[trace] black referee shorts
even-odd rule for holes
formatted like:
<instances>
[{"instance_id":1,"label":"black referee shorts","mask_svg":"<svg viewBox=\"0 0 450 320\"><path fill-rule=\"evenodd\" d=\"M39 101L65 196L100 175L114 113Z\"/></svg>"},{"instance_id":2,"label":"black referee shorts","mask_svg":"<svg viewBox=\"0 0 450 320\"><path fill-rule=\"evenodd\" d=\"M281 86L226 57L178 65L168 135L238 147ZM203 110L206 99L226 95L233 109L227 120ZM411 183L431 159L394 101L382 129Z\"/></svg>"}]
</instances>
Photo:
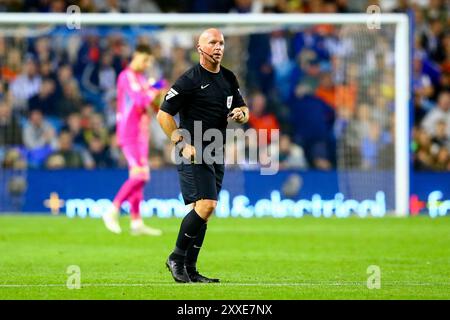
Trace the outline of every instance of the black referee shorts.
<instances>
[{"instance_id":1,"label":"black referee shorts","mask_svg":"<svg viewBox=\"0 0 450 320\"><path fill-rule=\"evenodd\" d=\"M221 189L224 172L224 164L186 164L182 163L177 165L177 168L179 176L181 192L186 205L201 199L218 200L218 195Z\"/></svg>"}]
</instances>

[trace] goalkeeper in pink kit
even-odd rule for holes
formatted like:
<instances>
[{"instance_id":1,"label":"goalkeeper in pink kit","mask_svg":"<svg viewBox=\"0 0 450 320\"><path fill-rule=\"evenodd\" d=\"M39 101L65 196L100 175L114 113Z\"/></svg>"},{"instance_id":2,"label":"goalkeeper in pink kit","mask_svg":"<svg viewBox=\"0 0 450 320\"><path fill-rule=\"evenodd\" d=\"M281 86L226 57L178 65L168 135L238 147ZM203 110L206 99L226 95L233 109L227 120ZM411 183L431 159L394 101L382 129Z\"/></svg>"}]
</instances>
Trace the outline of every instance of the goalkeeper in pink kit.
<instances>
[{"instance_id":1,"label":"goalkeeper in pink kit","mask_svg":"<svg viewBox=\"0 0 450 320\"><path fill-rule=\"evenodd\" d=\"M150 134L149 130L150 118L147 112L152 103L161 91L150 85L143 72L153 63L149 45L142 44L137 46L129 66L120 73L117 80L117 111L116 128L117 141L128 163L129 177L122 186L114 199L112 211L103 214L103 220L107 229L114 233L121 233L119 218L121 205L126 199L130 203L131 231L132 235L161 235L162 231L146 226L143 222L139 209L140 203L143 199L143 193L145 185L150 180L150 175L148 159L148 153Z\"/></svg>"}]
</instances>

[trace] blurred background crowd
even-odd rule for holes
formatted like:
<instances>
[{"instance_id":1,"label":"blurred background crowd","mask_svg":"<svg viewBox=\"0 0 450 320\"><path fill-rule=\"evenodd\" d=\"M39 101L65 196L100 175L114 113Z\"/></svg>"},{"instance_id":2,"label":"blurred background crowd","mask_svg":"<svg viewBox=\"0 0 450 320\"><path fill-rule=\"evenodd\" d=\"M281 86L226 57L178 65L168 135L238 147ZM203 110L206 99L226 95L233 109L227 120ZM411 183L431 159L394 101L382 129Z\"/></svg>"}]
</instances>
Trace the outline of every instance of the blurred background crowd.
<instances>
[{"instance_id":1,"label":"blurred background crowd","mask_svg":"<svg viewBox=\"0 0 450 320\"><path fill-rule=\"evenodd\" d=\"M279 159L281 168L329 170L335 168L378 169L392 169L394 165L395 120L394 115L394 30L386 27L374 32L363 26L357 28L342 26L316 25L294 30L273 30L245 35L226 35L225 64L238 74L242 91L251 110L251 119L246 127L271 130L280 128ZM198 61L192 36L179 36L169 44L166 37L153 37L138 30L95 30L83 28L79 32L40 34L30 37L16 32L9 36L0 31L0 162L3 168L105 168L126 167L126 163L115 141L116 77L127 64L136 43L148 42L156 59L150 75L156 79L164 78L170 83ZM69 5L76 4L85 12L160 12L311 13L365 12L368 5L378 4L383 12L409 12L415 16L414 50L412 62L413 114L412 161L416 170L450 171L450 4L444 0L389 0L385 1L327 0L192 0L184 1L160 0L96 0L92 1L34 0L2 0L0 4L0 12L65 12ZM157 124L153 120L150 156L151 167L158 168L171 165L170 145ZM232 142L227 147L227 160L234 167L233 158L241 146ZM270 144L275 142L269 137L247 143ZM240 167L252 166L250 161Z\"/></svg>"}]
</instances>

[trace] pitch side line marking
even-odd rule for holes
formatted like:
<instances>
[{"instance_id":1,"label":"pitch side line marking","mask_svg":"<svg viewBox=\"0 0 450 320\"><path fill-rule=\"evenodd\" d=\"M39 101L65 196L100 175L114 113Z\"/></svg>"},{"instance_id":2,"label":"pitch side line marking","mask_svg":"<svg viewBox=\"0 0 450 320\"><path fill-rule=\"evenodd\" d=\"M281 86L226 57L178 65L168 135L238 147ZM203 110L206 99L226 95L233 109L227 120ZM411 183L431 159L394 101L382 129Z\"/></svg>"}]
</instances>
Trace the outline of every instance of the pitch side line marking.
<instances>
[{"instance_id":1,"label":"pitch side line marking","mask_svg":"<svg viewBox=\"0 0 450 320\"><path fill-rule=\"evenodd\" d=\"M366 286L366 282L313 282L311 283L305 282L303 283L226 283L208 284L208 286L256 286L271 287L308 286ZM83 287L141 287L164 286L180 286L180 284L174 283L113 283L105 284L87 283L80 286ZM443 283L437 282L433 283L427 282L428 283L410 282L388 282L384 281L383 286L394 286L398 285L409 286L450 286L450 283ZM66 287L66 284L0 284L0 288L16 288L39 287ZM186 284L189 285L205 285L203 284Z\"/></svg>"}]
</instances>

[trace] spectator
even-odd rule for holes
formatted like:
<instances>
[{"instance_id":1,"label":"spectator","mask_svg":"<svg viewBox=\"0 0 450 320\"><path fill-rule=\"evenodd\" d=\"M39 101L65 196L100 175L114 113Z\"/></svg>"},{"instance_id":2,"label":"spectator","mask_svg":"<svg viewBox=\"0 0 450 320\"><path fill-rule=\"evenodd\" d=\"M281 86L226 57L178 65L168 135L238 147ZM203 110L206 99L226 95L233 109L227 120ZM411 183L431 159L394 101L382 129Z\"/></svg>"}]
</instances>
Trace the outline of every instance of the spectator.
<instances>
[{"instance_id":1,"label":"spectator","mask_svg":"<svg viewBox=\"0 0 450 320\"><path fill-rule=\"evenodd\" d=\"M16 116L12 116L12 109L10 105L5 101L0 101L0 148L7 146L19 146L23 144L22 135L22 130L19 121Z\"/></svg>"},{"instance_id":2,"label":"spectator","mask_svg":"<svg viewBox=\"0 0 450 320\"><path fill-rule=\"evenodd\" d=\"M28 57L25 62L23 73L14 80L11 84L11 91L14 101L13 99L14 108L18 110L23 110L27 108L28 99L35 95L39 92L42 80L38 72L37 65L32 57Z\"/></svg>"},{"instance_id":3,"label":"spectator","mask_svg":"<svg viewBox=\"0 0 450 320\"><path fill-rule=\"evenodd\" d=\"M56 82L57 81L57 77L54 71L55 70L52 64L53 63L49 61L45 61L40 63L40 74L43 79L50 79Z\"/></svg>"},{"instance_id":4,"label":"spectator","mask_svg":"<svg viewBox=\"0 0 450 320\"><path fill-rule=\"evenodd\" d=\"M440 65L443 71L448 71L448 60L450 52L449 51L450 32L448 30L444 30L446 31L442 33L442 35L438 40L436 52L432 58L436 63Z\"/></svg>"},{"instance_id":5,"label":"spectator","mask_svg":"<svg viewBox=\"0 0 450 320\"><path fill-rule=\"evenodd\" d=\"M267 130L267 136L266 140L259 140L259 145L267 145L271 143L271 138L272 130L279 130L280 126L277 119L274 114L266 112L266 98L261 92L257 92L252 95L250 106L250 110L251 116L248 122L251 128L256 129L259 133L259 130Z\"/></svg>"},{"instance_id":6,"label":"spectator","mask_svg":"<svg viewBox=\"0 0 450 320\"><path fill-rule=\"evenodd\" d=\"M23 154L20 150L19 148L10 148L6 150L5 154L4 159L0 159L0 168L11 169L19 170L23 170L27 168L27 164Z\"/></svg>"},{"instance_id":7,"label":"spectator","mask_svg":"<svg viewBox=\"0 0 450 320\"><path fill-rule=\"evenodd\" d=\"M63 86L68 83L75 80L71 66L67 64L66 64L59 66L57 73L57 94L59 97L63 95Z\"/></svg>"},{"instance_id":8,"label":"spectator","mask_svg":"<svg viewBox=\"0 0 450 320\"><path fill-rule=\"evenodd\" d=\"M302 6L301 2L289 2L285 0L275 0L277 1L273 1L269 2L265 1L263 11L265 13L292 13L301 12L301 6Z\"/></svg>"},{"instance_id":9,"label":"spectator","mask_svg":"<svg viewBox=\"0 0 450 320\"><path fill-rule=\"evenodd\" d=\"M58 110L58 114L61 118L65 119L69 114L76 112L80 112L82 104L82 99L77 82L73 79L63 84L63 91L61 96L56 103L56 109Z\"/></svg>"},{"instance_id":10,"label":"spectator","mask_svg":"<svg viewBox=\"0 0 450 320\"><path fill-rule=\"evenodd\" d=\"M81 85L83 92L87 99L96 105L98 110L101 106L101 102L102 88L100 82L100 69L103 67L107 68L106 65L101 66L99 61L95 60L90 62L84 67L81 78ZM111 90L114 86L115 78L112 84ZM104 62L108 62L108 58L105 58Z\"/></svg>"},{"instance_id":11,"label":"spectator","mask_svg":"<svg viewBox=\"0 0 450 320\"><path fill-rule=\"evenodd\" d=\"M43 37L36 39L34 45L34 50L33 54L35 54L38 63L40 64L52 61L55 59L54 54L50 45L50 39L47 37Z\"/></svg>"},{"instance_id":12,"label":"spectator","mask_svg":"<svg viewBox=\"0 0 450 320\"><path fill-rule=\"evenodd\" d=\"M6 61L5 65L2 65L1 74L2 78L7 81L10 82L16 78L18 74L20 74L23 64L21 57L21 52L19 48L13 47L7 49L6 56Z\"/></svg>"},{"instance_id":13,"label":"spectator","mask_svg":"<svg viewBox=\"0 0 450 320\"><path fill-rule=\"evenodd\" d=\"M91 124L91 122L90 124L92 116L94 113L94 109L93 105L89 104L90 103L86 103L82 105L80 114L81 118L81 126L83 130L86 130L90 128Z\"/></svg>"},{"instance_id":14,"label":"spectator","mask_svg":"<svg viewBox=\"0 0 450 320\"><path fill-rule=\"evenodd\" d=\"M106 0L106 5L105 9L101 10L101 12L110 13L123 13L125 12L122 8L120 3L119 0Z\"/></svg>"},{"instance_id":15,"label":"spectator","mask_svg":"<svg viewBox=\"0 0 450 320\"><path fill-rule=\"evenodd\" d=\"M396 132L395 119L395 114L391 112L390 119L390 123L388 132L383 133L382 143L379 150L377 157L378 169L383 170L391 170L395 168L395 157L392 156L395 155L395 136Z\"/></svg>"},{"instance_id":16,"label":"spectator","mask_svg":"<svg viewBox=\"0 0 450 320\"><path fill-rule=\"evenodd\" d=\"M382 134L380 124L376 122L371 122L369 125L369 131L367 135L362 138L361 152L362 158L362 169L367 170L373 170L380 166L378 162L380 151L383 147Z\"/></svg>"},{"instance_id":17,"label":"spectator","mask_svg":"<svg viewBox=\"0 0 450 320\"><path fill-rule=\"evenodd\" d=\"M371 115L369 105L363 104L357 108L356 113L353 114L350 109L344 108L338 109L338 116L335 125L336 138L339 142L339 146L340 158L345 160L341 162L341 166L348 168L362 168L362 139L369 136L371 123Z\"/></svg>"},{"instance_id":18,"label":"spectator","mask_svg":"<svg viewBox=\"0 0 450 320\"><path fill-rule=\"evenodd\" d=\"M94 13L100 11L101 8L99 7L98 6L99 3L104 1L94 0L96 1L84 0L80 0L78 4L80 8L80 11L84 13Z\"/></svg>"},{"instance_id":19,"label":"spectator","mask_svg":"<svg viewBox=\"0 0 450 320\"><path fill-rule=\"evenodd\" d=\"M324 13L337 13L339 8L335 0L323 0L322 2L322 6L321 11Z\"/></svg>"},{"instance_id":20,"label":"spectator","mask_svg":"<svg viewBox=\"0 0 450 320\"><path fill-rule=\"evenodd\" d=\"M304 86L300 84L297 87L295 96L290 103L291 109L291 114L292 128L294 128L294 141L304 149L306 157L310 166L320 170L328 170L332 168L334 156L333 140L334 110L327 104L312 94L312 89L308 86Z\"/></svg>"},{"instance_id":21,"label":"spectator","mask_svg":"<svg viewBox=\"0 0 450 320\"><path fill-rule=\"evenodd\" d=\"M173 60L172 71L170 77L171 80L168 82L173 82L180 76L188 69L192 66L192 63L186 59L186 51L183 47L177 46L172 50L172 62Z\"/></svg>"},{"instance_id":22,"label":"spectator","mask_svg":"<svg viewBox=\"0 0 450 320\"><path fill-rule=\"evenodd\" d=\"M56 101L55 90L56 89L54 80L50 79L51 78L43 79L42 84L40 88L39 93L31 97L28 102L28 106L29 110L35 109L39 109L45 116L54 116L58 115L58 110L56 105Z\"/></svg>"},{"instance_id":23,"label":"spectator","mask_svg":"<svg viewBox=\"0 0 450 320\"><path fill-rule=\"evenodd\" d=\"M442 121L446 122L447 130L447 136L450 136L450 92L442 92L438 98L437 106L428 112L428 113L423 120L422 125L428 135L434 135L436 127L437 122Z\"/></svg>"},{"instance_id":24,"label":"spectator","mask_svg":"<svg viewBox=\"0 0 450 320\"><path fill-rule=\"evenodd\" d=\"M98 79L99 85L100 90L104 96L105 95L111 92L115 92L116 80L117 75L115 70L112 65L113 61L113 55L109 52L107 52L102 55L101 62L99 68L99 75L98 73L99 81Z\"/></svg>"},{"instance_id":25,"label":"spectator","mask_svg":"<svg viewBox=\"0 0 450 320\"><path fill-rule=\"evenodd\" d=\"M296 59L297 62L295 66L291 75L291 82L290 90L291 96L295 96L296 86L300 81L305 85L314 88L317 86L317 80L320 74L321 70L319 58L317 54L314 50L307 48L298 48L299 52ZM305 41L303 39L296 41L301 42Z\"/></svg>"},{"instance_id":26,"label":"spectator","mask_svg":"<svg viewBox=\"0 0 450 320\"><path fill-rule=\"evenodd\" d=\"M103 110L103 115L105 119L105 124L109 131L113 131L115 129L116 123L116 114L117 98L116 93L117 92L113 91L108 93L105 97L105 101L106 105L104 109Z\"/></svg>"},{"instance_id":27,"label":"spectator","mask_svg":"<svg viewBox=\"0 0 450 320\"><path fill-rule=\"evenodd\" d=\"M114 166L114 164L109 148L101 138L93 135L89 142L89 151L91 156L92 156L95 168L110 168Z\"/></svg>"},{"instance_id":28,"label":"spectator","mask_svg":"<svg viewBox=\"0 0 450 320\"><path fill-rule=\"evenodd\" d=\"M234 6L230 9L230 13L258 13L262 12L263 6L262 8L262 4L260 1L244 0L234 0Z\"/></svg>"},{"instance_id":29,"label":"spectator","mask_svg":"<svg viewBox=\"0 0 450 320\"><path fill-rule=\"evenodd\" d=\"M414 112L414 126L416 127L420 126L420 125L422 122L427 113L427 111L425 107L423 106L422 101L419 95L414 94L413 96Z\"/></svg>"},{"instance_id":30,"label":"spectator","mask_svg":"<svg viewBox=\"0 0 450 320\"><path fill-rule=\"evenodd\" d=\"M319 85L316 90L315 93L316 96L335 109L336 109L336 104L335 95L336 97L335 89L332 78L330 73L326 72L327 73L322 73L320 76L320 80Z\"/></svg>"},{"instance_id":31,"label":"spectator","mask_svg":"<svg viewBox=\"0 0 450 320\"><path fill-rule=\"evenodd\" d=\"M157 79L162 78L169 78L170 74L170 70L172 65L172 60L165 54L164 54L162 46L160 42L155 42L153 46L153 50L152 51L155 61L154 66L153 64L155 74Z\"/></svg>"},{"instance_id":32,"label":"spectator","mask_svg":"<svg viewBox=\"0 0 450 320\"><path fill-rule=\"evenodd\" d=\"M418 129L415 132L415 140L417 145L414 156L414 169L418 171L424 171L433 169L433 157L431 153L431 140L427 133L424 130Z\"/></svg>"},{"instance_id":33,"label":"spectator","mask_svg":"<svg viewBox=\"0 0 450 320\"><path fill-rule=\"evenodd\" d=\"M436 96L437 96L441 95L439 94L445 91L450 92L450 67L448 72L444 70L440 77L439 82L436 86L435 88ZM449 50L450 52L450 47ZM450 53L449 56L450 58Z\"/></svg>"},{"instance_id":34,"label":"spectator","mask_svg":"<svg viewBox=\"0 0 450 320\"><path fill-rule=\"evenodd\" d=\"M436 127L434 131L434 133L431 138L432 146L432 150L438 149L443 147L446 148L450 149L450 138L447 133L448 132L447 127L447 122L443 120L440 120L436 122Z\"/></svg>"},{"instance_id":35,"label":"spectator","mask_svg":"<svg viewBox=\"0 0 450 320\"><path fill-rule=\"evenodd\" d=\"M55 130L50 123L45 120L41 111L36 109L30 111L28 122L24 125L23 134L24 144L27 149L28 155L28 162L31 167L40 167L43 163L43 162L56 146L57 142Z\"/></svg>"},{"instance_id":36,"label":"spectator","mask_svg":"<svg viewBox=\"0 0 450 320\"><path fill-rule=\"evenodd\" d=\"M304 154L303 149L299 146L291 142L291 139L289 135L284 134L280 136L279 153L280 169L286 169L290 168L297 169L307 169L307 163Z\"/></svg>"},{"instance_id":37,"label":"spectator","mask_svg":"<svg viewBox=\"0 0 450 320\"><path fill-rule=\"evenodd\" d=\"M448 12L448 3L447 1L439 0L429 0L428 2L428 6L424 7L425 15L429 21L433 19L440 22L440 23L444 23L447 22Z\"/></svg>"},{"instance_id":38,"label":"spectator","mask_svg":"<svg viewBox=\"0 0 450 320\"><path fill-rule=\"evenodd\" d=\"M109 133L107 128L105 127L104 122L102 115L97 113L93 113L90 118L89 127L85 129L84 128L83 134L84 140L87 142L88 146L93 138L97 138L101 140L104 145L105 143L105 145L109 143Z\"/></svg>"},{"instance_id":39,"label":"spectator","mask_svg":"<svg viewBox=\"0 0 450 320\"><path fill-rule=\"evenodd\" d=\"M353 113L355 110L359 92L358 93L359 86L360 88L359 77L360 69L358 64L354 63L349 63L348 67L346 67L344 71L341 66L335 66L336 69L335 74L335 103L338 108L348 108ZM336 60L334 63L337 64Z\"/></svg>"},{"instance_id":40,"label":"spectator","mask_svg":"<svg viewBox=\"0 0 450 320\"><path fill-rule=\"evenodd\" d=\"M50 147L52 148L56 146L56 134L55 130L50 123L45 120L41 111L36 109L30 111L29 119L25 126L23 130L24 144L27 149L32 150L43 148Z\"/></svg>"},{"instance_id":41,"label":"spectator","mask_svg":"<svg viewBox=\"0 0 450 320\"><path fill-rule=\"evenodd\" d=\"M82 168L89 169L93 168L95 166L94 162L88 153L84 152L77 148L74 148L72 138L70 133L62 131L59 136L56 150L48 157L47 162L47 168L52 169L67 168L74 169L78 169Z\"/></svg>"},{"instance_id":42,"label":"spectator","mask_svg":"<svg viewBox=\"0 0 450 320\"><path fill-rule=\"evenodd\" d=\"M126 2L126 12L133 13L143 13L141 12L150 13L157 13L161 12L161 11L158 5L155 1L151 0L141 1L143 0L130 0Z\"/></svg>"},{"instance_id":43,"label":"spectator","mask_svg":"<svg viewBox=\"0 0 450 320\"><path fill-rule=\"evenodd\" d=\"M101 52L99 42L100 42L100 38L98 34L91 33L86 36L83 40L84 40L78 50L76 65L74 67L74 73L77 79L81 79L85 69L93 64L98 63L100 58ZM83 90L85 89L83 86Z\"/></svg>"},{"instance_id":44,"label":"spectator","mask_svg":"<svg viewBox=\"0 0 450 320\"><path fill-rule=\"evenodd\" d=\"M183 10L183 12L207 13L226 13L230 11L234 4L234 0L217 0L213 1L195 0L188 0L181 2L184 3Z\"/></svg>"},{"instance_id":45,"label":"spectator","mask_svg":"<svg viewBox=\"0 0 450 320\"><path fill-rule=\"evenodd\" d=\"M273 66L274 74L274 83L278 93L283 101L286 101L289 97L290 93L289 86L286 86L287 81L288 82L294 66L294 63L291 58L294 54L291 44L291 40L289 34L282 30L276 30L271 33L269 41L270 46L270 50L271 64Z\"/></svg>"},{"instance_id":46,"label":"spectator","mask_svg":"<svg viewBox=\"0 0 450 320\"><path fill-rule=\"evenodd\" d=\"M351 129L349 133L351 135L358 140L362 137L368 137L370 134L370 127L373 120L372 109L368 104L361 104L356 111L356 115L355 119L351 125Z\"/></svg>"},{"instance_id":47,"label":"spectator","mask_svg":"<svg viewBox=\"0 0 450 320\"><path fill-rule=\"evenodd\" d=\"M435 171L449 171L450 169L450 156L449 151L447 148L441 147L438 151L435 157L434 156L434 161L432 165L432 169Z\"/></svg>"},{"instance_id":48,"label":"spectator","mask_svg":"<svg viewBox=\"0 0 450 320\"><path fill-rule=\"evenodd\" d=\"M62 131L70 132L74 145L79 147L83 147L87 145L86 141L85 141L81 125L81 116L80 114L75 112L76 113L72 113L67 117L65 125L62 127Z\"/></svg>"},{"instance_id":49,"label":"spectator","mask_svg":"<svg viewBox=\"0 0 450 320\"><path fill-rule=\"evenodd\" d=\"M65 1L63 0L52 0L50 3L49 8L50 13L65 13L66 5Z\"/></svg>"},{"instance_id":50,"label":"spectator","mask_svg":"<svg viewBox=\"0 0 450 320\"><path fill-rule=\"evenodd\" d=\"M59 154L53 154L49 156L46 161L46 168L50 170L54 170L61 169L65 168L65 160L63 156Z\"/></svg>"},{"instance_id":51,"label":"spectator","mask_svg":"<svg viewBox=\"0 0 450 320\"><path fill-rule=\"evenodd\" d=\"M439 46L439 40L443 34L443 25L439 18L432 18L428 20L429 24L428 32L423 35L422 42L423 46L433 59L439 59L440 54L438 50Z\"/></svg>"},{"instance_id":52,"label":"spectator","mask_svg":"<svg viewBox=\"0 0 450 320\"><path fill-rule=\"evenodd\" d=\"M421 100L429 100L433 96L434 90L430 77L425 73L423 71L423 64L422 60L424 57L417 52L414 57L413 64L413 82L414 94L418 95Z\"/></svg>"},{"instance_id":53,"label":"spectator","mask_svg":"<svg viewBox=\"0 0 450 320\"><path fill-rule=\"evenodd\" d=\"M270 37L265 34L253 34L249 36L247 48L248 47L247 72L246 78L247 85L250 90L260 90L267 95L272 89L274 85L274 74L273 67L270 60Z\"/></svg>"}]
</instances>

